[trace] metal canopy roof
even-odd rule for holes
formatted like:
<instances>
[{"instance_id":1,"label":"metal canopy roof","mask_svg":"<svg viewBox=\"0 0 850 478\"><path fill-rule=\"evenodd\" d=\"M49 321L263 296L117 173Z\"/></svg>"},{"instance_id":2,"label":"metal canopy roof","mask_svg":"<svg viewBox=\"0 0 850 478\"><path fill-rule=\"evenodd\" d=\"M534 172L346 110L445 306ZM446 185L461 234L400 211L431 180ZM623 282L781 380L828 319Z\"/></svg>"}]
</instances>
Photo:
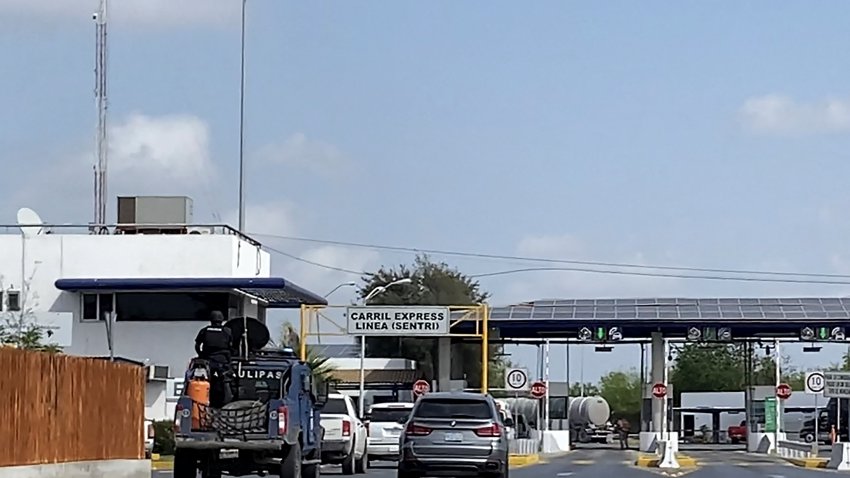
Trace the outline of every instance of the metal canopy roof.
<instances>
[{"instance_id":1,"label":"metal canopy roof","mask_svg":"<svg viewBox=\"0 0 850 478\"><path fill-rule=\"evenodd\" d=\"M55 287L63 291L86 292L102 292L106 291L119 292L166 292L183 291L204 292L239 291L265 302L267 308L298 308L302 305L327 305L327 301L322 297L280 277L263 277L245 278L223 277L221 278L69 278L55 280Z\"/></svg>"},{"instance_id":2,"label":"metal canopy roof","mask_svg":"<svg viewBox=\"0 0 850 478\"><path fill-rule=\"evenodd\" d=\"M757 335L798 333L802 326L850 326L850 298L648 298L644 299L583 299L541 300L501 307L493 307L490 312L490 326L499 329L502 338L531 338L545 336L575 337L578 328L584 326L621 326L625 338L645 338L653 331L661 331L672 336L685 334L687 326L717 326L732 327L734 337L752 337Z\"/></svg>"}]
</instances>

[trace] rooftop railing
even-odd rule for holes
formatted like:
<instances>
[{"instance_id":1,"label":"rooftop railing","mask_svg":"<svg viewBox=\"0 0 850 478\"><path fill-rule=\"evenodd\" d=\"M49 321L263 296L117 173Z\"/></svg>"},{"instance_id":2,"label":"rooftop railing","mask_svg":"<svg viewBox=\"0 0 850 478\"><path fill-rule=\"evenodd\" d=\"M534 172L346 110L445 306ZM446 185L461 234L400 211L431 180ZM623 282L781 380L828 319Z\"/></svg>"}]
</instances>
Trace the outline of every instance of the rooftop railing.
<instances>
[{"instance_id":1,"label":"rooftop railing","mask_svg":"<svg viewBox=\"0 0 850 478\"><path fill-rule=\"evenodd\" d=\"M41 234L118 235L232 235L260 247L260 242L227 224L187 224L183 223L151 224L124 223L120 224L77 224L73 223L57 224L50 224L46 223L38 225L0 224L0 234L21 234L24 230L33 235L35 230L41 228Z\"/></svg>"}]
</instances>

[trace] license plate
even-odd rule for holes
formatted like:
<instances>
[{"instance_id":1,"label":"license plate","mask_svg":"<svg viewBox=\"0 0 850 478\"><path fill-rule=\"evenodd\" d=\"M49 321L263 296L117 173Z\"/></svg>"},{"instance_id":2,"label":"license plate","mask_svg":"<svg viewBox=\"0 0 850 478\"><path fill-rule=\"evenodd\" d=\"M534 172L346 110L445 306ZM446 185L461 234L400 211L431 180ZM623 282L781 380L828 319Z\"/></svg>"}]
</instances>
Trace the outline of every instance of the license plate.
<instances>
[{"instance_id":1,"label":"license plate","mask_svg":"<svg viewBox=\"0 0 850 478\"><path fill-rule=\"evenodd\" d=\"M226 459L229 458L237 458L239 454L239 453L238 449L222 449L219 454L220 458Z\"/></svg>"},{"instance_id":2,"label":"license plate","mask_svg":"<svg viewBox=\"0 0 850 478\"><path fill-rule=\"evenodd\" d=\"M444 437L444 440L448 442L462 442L463 440L463 434L461 433L446 433Z\"/></svg>"}]
</instances>

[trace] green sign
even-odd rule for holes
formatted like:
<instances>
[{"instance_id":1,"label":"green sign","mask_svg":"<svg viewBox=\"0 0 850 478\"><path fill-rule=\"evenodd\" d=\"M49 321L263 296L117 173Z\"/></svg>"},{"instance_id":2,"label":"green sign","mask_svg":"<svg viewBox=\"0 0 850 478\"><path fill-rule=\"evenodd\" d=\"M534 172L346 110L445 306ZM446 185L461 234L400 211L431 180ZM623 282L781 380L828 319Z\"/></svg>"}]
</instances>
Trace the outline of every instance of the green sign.
<instances>
[{"instance_id":1,"label":"green sign","mask_svg":"<svg viewBox=\"0 0 850 478\"><path fill-rule=\"evenodd\" d=\"M605 341L607 338L607 332L606 327L597 327L596 330L596 340L601 341Z\"/></svg>"},{"instance_id":2,"label":"green sign","mask_svg":"<svg viewBox=\"0 0 850 478\"><path fill-rule=\"evenodd\" d=\"M775 397L766 397L764 402L765 420L765 432L776 432L777 425L776 420L777 413L776 412L777 402Z\"/></svg>"},{"instance_id":3,"label":"green sign","mask_svg":"<svg viewBox=\"0 0 850 478\"><path fill-rule=\"evenodd\" d=\"M818 330L817 334L819 339L822 340L828 340L830 337L830 329L827 327L819 327Z\"/></svg>"}]
</instances>

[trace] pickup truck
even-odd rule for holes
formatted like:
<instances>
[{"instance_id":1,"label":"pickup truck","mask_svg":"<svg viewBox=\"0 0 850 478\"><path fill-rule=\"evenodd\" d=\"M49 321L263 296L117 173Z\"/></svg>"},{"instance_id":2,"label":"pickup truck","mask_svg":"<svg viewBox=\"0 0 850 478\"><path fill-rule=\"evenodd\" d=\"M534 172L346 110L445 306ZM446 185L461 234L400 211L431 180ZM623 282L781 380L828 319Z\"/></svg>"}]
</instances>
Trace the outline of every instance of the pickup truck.
<instances>
[{"instance_id":1,"label":"pickup truck","mask_svg":"<svg viewBox=\"0 0 850 478\"><path fill-rule=\"evenodd\" d=\"M400 436L413 408L414 404L406 402L395 402L391 403L380 403L372 406L367 416L369 460L380 460L397 461L399 456Z\"/></svg>"},{"instance_id":2,"label":"pickup truck","mask_svg":"<svg viewBox=\"0 0 850 478\"><path fill-rule=\"evenodd\" d=\"M728 439L734 444L735 444L747 441L747 425L746 420L741 422L739 426L730 426L727 431Z\"/></svg>"},{"instance_id":3,"label":"pickup truck","mask_svg":"<svg viewBox=\"0 0 850 478\"><path fill-rule=\"evenodd\" d=\"M350 397L337 393L330 393L321 411L320 418L321 425L324 430L321 452L322 464L340 464L342 468L342 474L349 475L366 473L368 467L367 432L365 426L359 418Z\"/></svg>"}]
</instances>

